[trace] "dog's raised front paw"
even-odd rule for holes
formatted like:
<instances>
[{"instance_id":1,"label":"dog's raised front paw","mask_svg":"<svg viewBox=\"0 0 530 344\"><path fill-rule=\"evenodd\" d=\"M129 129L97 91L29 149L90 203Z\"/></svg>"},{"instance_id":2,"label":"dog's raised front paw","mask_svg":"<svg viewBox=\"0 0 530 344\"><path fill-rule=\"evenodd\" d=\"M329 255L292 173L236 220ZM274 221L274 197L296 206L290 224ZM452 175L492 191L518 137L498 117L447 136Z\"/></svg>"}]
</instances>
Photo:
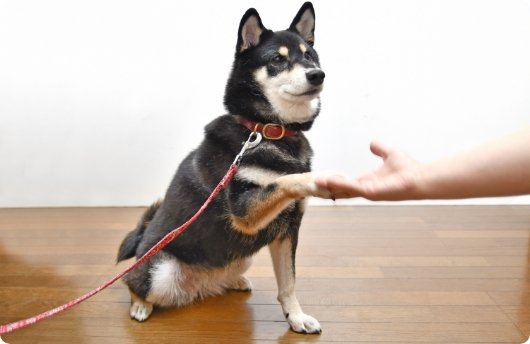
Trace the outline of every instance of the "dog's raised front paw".
<instances>
[{"instance_id":1,"label":"dog's raised front paw","mask_svg":"<svg viewBox=\"0 0 530 344\"><path fill-rule=\"evenodd\" d=\"M289 324L292 330L299 333L316 334L320 334L322 331L321 327L318 321L314 318L304 313L299 313L297 314L287 314L286 317Z\"/></svg>"},{"instance_id":2,"label":"dog's raised front paw","mask_svg":"<svg viewBox=\"0 0 530 344\"><path fill-rule=\"evenodd\" d=\"M285 175L277 179L276 181L284 191L286 191L289 196L296 199L311 196L329 199L333 197L330 191L326 188L319 187L316 183L317 177L323 175L320 173L309 172L305 173Z\"/></svg>"}]
</instances>

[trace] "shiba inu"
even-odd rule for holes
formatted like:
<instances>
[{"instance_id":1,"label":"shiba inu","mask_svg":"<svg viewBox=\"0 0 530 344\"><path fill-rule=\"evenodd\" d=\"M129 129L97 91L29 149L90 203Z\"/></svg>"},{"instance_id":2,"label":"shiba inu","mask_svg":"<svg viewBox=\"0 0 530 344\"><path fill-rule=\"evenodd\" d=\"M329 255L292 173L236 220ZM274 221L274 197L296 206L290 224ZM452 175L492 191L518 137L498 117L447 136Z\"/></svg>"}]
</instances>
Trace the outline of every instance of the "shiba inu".
<instances>
[{"instance_id":1,"label":"shiba inu","mask_svg":"<svg viewBox=\"0 0 530 344\"><path fill-rule=\"evenodd\" d=\"M310 129L320 110L320 97L325 76L314 48L315 12L311 3L305 2L286 31L272 31L265 28L257 11L251 8L243 16L239 26L234 63L225 89L224 104L229 113L215 119L205 127L205 136L201 144L182 161L162 201L154 204L146 211L135 229L126 236L119 249L118 261L141 256L167 233L187 220L201 205L228 168L251 132L259 132L263 137L261 143L246 154L234 179L192 226L146 263L133 270L124 280L131 293L132 301L130 317L143 322L150 316L154 306L168 307L185 305L209 296L222 294L229 290L250 291L251 283L243 274L251 264L251 256L268 244L272 258L278 287L278 299L292 331L306 333L321 333L321 326L317 320L303 312L295 295L295 256L300 225L304 211L304 199L308 196L330 197L327 191L318 189L314 182L316 177L310 172L312 151L303 131Z\"/></svg>"}]
</instances>

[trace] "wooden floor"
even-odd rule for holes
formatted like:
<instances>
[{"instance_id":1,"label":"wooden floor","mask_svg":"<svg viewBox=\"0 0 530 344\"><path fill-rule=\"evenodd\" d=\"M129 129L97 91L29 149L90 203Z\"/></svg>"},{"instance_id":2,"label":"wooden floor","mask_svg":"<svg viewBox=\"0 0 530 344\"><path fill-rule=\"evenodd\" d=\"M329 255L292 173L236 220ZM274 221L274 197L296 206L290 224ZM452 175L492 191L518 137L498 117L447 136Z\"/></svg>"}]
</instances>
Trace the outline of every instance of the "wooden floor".
<instances>
[{"instance_id":1,"label":"wooden floor","mask_svg":"<svg viewBox=\"0 0 530 344\"><path fill-rule=\"evenodd\" d=\"M267 249L260 252L248 274L255 288L251 293L232 293L181 309L156 311L147 322L141 324L128 319L129 296L125 286L120 282L81 305L56 317L2 337L9 344L32 343L277 343L523 343L530 333L530 277L529 268L530 206L365 206L361 207L313 207L308 209L301 231L297 263L297 294L305 311L320 320L324 330L321 335L301 335L290 331L276 300L276 286ZM134 225L143 209L137 208L69 208L65 209L0 209L0 320L2 324L41 312L83 294L111 277L127 264L114 265L116 251L122 238Z\"/></svg>"}]
</instances>

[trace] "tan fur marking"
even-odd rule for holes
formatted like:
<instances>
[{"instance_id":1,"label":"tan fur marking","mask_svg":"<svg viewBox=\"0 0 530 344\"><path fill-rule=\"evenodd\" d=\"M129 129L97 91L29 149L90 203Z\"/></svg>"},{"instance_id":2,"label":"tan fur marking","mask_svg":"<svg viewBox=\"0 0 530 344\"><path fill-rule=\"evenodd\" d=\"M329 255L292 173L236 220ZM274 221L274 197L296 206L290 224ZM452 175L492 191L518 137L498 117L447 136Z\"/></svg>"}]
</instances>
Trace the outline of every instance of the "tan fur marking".
<instances>
[{"instance_id":1,"label":"tan fur marking","mask_svg":"<svg viewBox=\"0 0 530 344\"><path fill-rule=\"evenodd\" d=\"M307 47L303 44L300 44L299 46L302 53L305 53L307 51Z\"/></svg>"},{"instance_id":2,"label":"tan fur marking","mask_svg":"<svg viewBox=\"0 0 530 344\"><path fill-rule=\"evenodd\" d=\"M281 47L280 47L278 51L280 55L284 56L285 57L289 57L289 49L287 47L283 46Z\"/></svg>"},{"instance_id":3,"label":"tan fur marking","mask_svg":"<svg viewBox=\"0 0 530 344\"><path fill-rule=\"evenodd\" d=\"M135 293L130 289L129 290L130 294L132 303L137 302L143 302L145 303L146 301Z\"/></svg>"},{"instance_id":4,"label":"tan fur marking","mask_svg":"<svg viewBox=\"0 0 530 344\"><path fill-rule=\"evenodd\" d=\"M268 198L262 201L254 200L248 209L248 212L246 216L242 217L231 215L231 220L233 228L246 235L254 235L261 229L265 227L284 209L295 199L289 197L285 190L278 189L270 194Z\"/></svg>"}]
</instances>

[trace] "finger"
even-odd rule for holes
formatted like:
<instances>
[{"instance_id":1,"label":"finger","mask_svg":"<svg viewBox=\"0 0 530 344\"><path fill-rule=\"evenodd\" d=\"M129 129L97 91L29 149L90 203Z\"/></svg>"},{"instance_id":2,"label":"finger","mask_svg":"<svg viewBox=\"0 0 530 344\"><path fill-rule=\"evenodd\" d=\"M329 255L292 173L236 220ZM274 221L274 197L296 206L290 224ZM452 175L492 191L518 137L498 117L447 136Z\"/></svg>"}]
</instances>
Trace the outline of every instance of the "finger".
<instances>
[{"instance_id":1,"label":"finger","mask_svg":"<svg viewBox=\"0 0 530 344\"><path fill-rule=\"evenodd\" d=\"M345 190L345 184L347 186L347 181L344 176L336 175L330 176L320 176L315 179L315 184L320 188L328 190L330 194L330 198L335 199L344 198L348 198L352 197L348 191L349 190Z\"/></svg>"},{"instance_id":2,"label":"finger","mask_svg":"<svg viewBox=\"0 0 530 344\"><path fill-rule=\"evenodd\" d=\"M356 197L360 196L359 187L359 183L355 180L351 180L344 178L339 178L331 177L326 180L326 184L325 188L329 190L336 198L345 198Z\"/></svg>"},{"instance_id":3,"label":"finger","mask_svg":"<svg viewBox=\"0 0 530 344\"><path fill-rule=\"evenodd\" d=\"M337 182L346 181L346 177L342 175L336 174L338 175L326 175L318 176L315 180L316 185L320 187L327 188L330 182Z\"/></svg>"},{"instance_id":4,"label":"finger","mask_svg":"<svg viewBox=\"0 0 530 344\"><path fill-rule=\"evenodd\" d=\"M390 152L391 152L391 148L388 146L378 141L372 141L370 145L370 149L372 153L384 159L386 159Z\"/></svg>"}]
</instances>

